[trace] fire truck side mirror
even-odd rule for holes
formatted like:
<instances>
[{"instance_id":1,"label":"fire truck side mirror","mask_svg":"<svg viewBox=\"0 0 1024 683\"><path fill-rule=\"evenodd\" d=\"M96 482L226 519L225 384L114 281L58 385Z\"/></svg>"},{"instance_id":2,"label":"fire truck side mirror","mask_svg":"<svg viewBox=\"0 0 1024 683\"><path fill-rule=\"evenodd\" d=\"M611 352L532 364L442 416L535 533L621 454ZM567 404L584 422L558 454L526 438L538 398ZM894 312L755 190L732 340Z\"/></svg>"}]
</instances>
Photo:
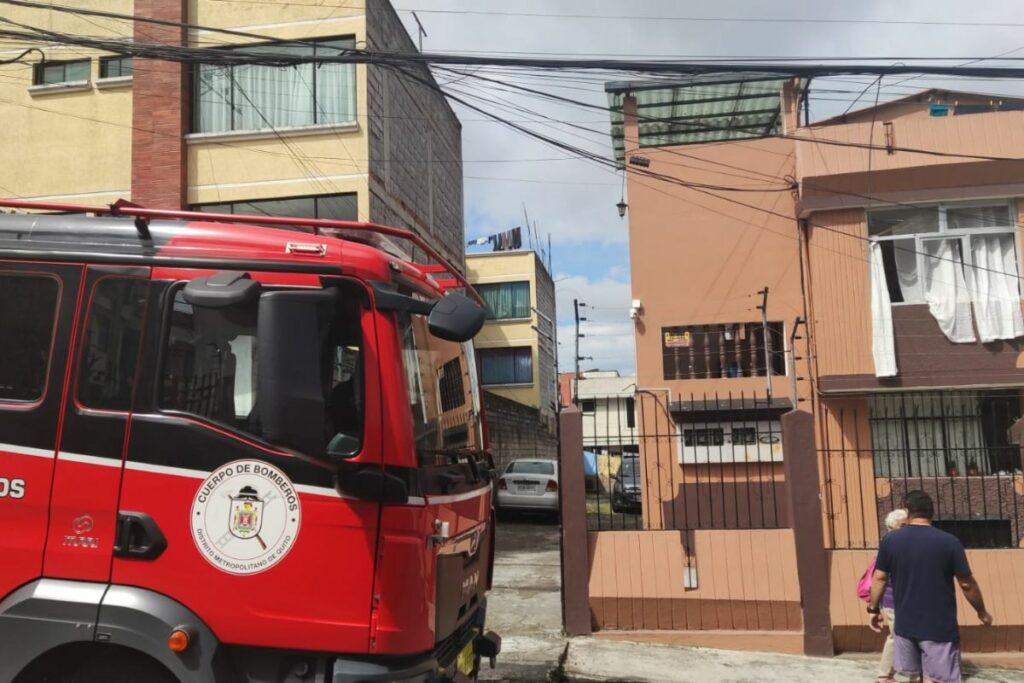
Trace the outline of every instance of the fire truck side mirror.
<instances>
[{"instance_id":1,"label":"fire truck side mirror","mask_svg":"<svg viewBox=\"0 0 1024 683\"><path fill-rule=\"evenodd\" d=\"M338 293L335 289L314 291L285 291L265 292L260 296L257 329L257 341L260 357L257 375L261 394L257 403L263 436L269 441L314 456L324 456L326 448L325 385L321 351L335 313Z\"/></svg>"},{"instance_id":2,"label":"fire truck side mirror","mask_svg":"<svg viewBox=\"0 0 1024 683\"><path fill-rule=\"evenodd\" d=\"M458 293L451 293L435 303L430 312L428 320L430 332L435 336L442 339L459 343L470 341L481 329L485 320L485 311L480 305L465 295Z\"/></svg>"},{"instance_id":3,"label":"fire truck side mirror","mask_svg":"<svg viewBox=\"0 0 1024 683\"><path fill-rule=\"evenodd\" d=\"M202 277L189 281L184 288L183 295L187 302L194 305L214 308L230 306L252 301L259 293L261 288L260 283L251 279L248 273L232 271L223 271L208 277Z\"/></svg>"}]
</instances>

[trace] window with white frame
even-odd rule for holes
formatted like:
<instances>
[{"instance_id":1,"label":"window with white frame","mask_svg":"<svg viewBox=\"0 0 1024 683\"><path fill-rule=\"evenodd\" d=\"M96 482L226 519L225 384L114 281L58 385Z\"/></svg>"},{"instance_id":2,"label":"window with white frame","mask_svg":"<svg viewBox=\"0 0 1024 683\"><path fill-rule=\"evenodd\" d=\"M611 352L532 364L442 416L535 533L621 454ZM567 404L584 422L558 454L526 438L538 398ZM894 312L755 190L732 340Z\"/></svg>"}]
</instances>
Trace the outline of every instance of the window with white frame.
<instances>
[{"instance_id":1,"label":"window with white frame","mask_svg":"<svg viewBox=\"0 0 1024 683\"><path fill-rule=\"evenodd\" d=\"M966 289L1005 298L1019 298L1017 280L1018 266L1013 205L1011 201L903 207L868 212L868 237L879 242L891 303L919 304L943 298L943 292L954 285L951 280L965 280Z\"/></svg>"},{"instance_id":2,"label":"window with white frame","mask_svg":"<svg viewBox=\"0 0 1024 683\"><path fill-rule=\"evenodd\" d=\"M291 55L310 57L315 61L291 66L278 67L255 64L230 65L200 64L196 70L195 93L194 131L200 133L265 130L292 127L353 122L356 118L356 89L355 68L353 64L315 62L318 56L336 56L352 49L355 42L350 38L240 46L234 48L248 54Z\"/></svg>"}]
</instances>

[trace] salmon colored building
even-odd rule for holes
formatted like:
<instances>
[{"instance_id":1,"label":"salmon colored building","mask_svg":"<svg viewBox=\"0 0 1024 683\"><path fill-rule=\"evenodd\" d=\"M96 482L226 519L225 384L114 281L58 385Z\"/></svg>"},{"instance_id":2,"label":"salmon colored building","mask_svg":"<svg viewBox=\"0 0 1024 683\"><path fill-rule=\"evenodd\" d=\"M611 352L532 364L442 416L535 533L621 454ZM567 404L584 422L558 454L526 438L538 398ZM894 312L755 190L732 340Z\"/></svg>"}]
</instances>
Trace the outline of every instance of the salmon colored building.
<instances>
[{"instance_id":1,"label":"salmon colored building","mask_svg":"<svg viewBox=\"0 0 1024 683\"><path fill-rule=\"evenodd\" d=\"M609 83L613 146L626 174L634 308L641 460L644 474L643 530L590 533L591 622L597 630L641 630L654 639L806 652L871 650L879 646L854 589L885 531L883 519L908 490L925 489L936 501L937 525L962 539L997 625L983 630L963 600L959 601L965 651L1024 651L1024 533L1024 474L1015 424L1022 414L1024 330L1019 290L1024 99L934 90L808 125L804 115L809 83L768 74L734 74L685 81Z\"/></svg>"}]
</instances>

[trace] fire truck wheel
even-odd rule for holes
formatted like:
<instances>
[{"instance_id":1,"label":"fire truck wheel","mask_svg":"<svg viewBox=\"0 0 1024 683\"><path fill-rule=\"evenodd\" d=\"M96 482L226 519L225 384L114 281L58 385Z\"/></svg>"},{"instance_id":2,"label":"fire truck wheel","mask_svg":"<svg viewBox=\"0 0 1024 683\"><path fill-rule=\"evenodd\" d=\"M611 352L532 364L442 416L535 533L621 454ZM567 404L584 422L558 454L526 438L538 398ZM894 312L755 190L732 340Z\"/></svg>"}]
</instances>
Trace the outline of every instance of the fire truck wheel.
<instances>
[{"instance_id":1,"label":"fire truck wheel","mask_svg":"<svg viewBox=\"0 0 1024 683\"><path fill-rule=\"evenodd\" d=\"M178 683L177 679L160 664L147 656L127 649L106 647L84 658L75 669L59 679L59 683L138 683L142 681L149 683Z\"/></svg>"}]
</instances>

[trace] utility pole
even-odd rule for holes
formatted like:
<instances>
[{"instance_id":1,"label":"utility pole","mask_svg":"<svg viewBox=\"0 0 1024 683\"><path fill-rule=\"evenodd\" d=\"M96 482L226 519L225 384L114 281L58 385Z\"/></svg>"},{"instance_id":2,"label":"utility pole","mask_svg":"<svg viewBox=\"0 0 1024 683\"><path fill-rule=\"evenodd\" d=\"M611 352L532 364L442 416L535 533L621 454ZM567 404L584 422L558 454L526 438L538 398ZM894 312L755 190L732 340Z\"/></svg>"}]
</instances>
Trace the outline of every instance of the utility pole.
<instances>
[{"instance_id":1,"label":"utility pole","mask_svg":"<svg viewBox=\"0 0 1024 683\"><path fill-rule=\"evenodd\" d=\"M766 366L767 392L768 403L770 407L772 396L772 389L770 340L769 335L767 317L767 313L768 295L769 291L767 285L758 292L762 296L762 304L756 307L761 311L762 325L762 330L764 345L764 355Z\"/></svg>"},{"instance_id":2,"label":"utility pole","mask_svg":"<svg viewBox=\"0 0 1024 683\"><path fill-rule=\"evenodd\" d=\"M579 341L584 335L580 333L580 324L581 320L586 322L586 318L580 316L580 308L587 304L579 302L575 297L573 302L574 308L575 329L574 342L574 367L573 390L573 404L578 406L578 383L580 376L579 362L585 358L580 356L579 347Z\"/></svg>"}]
</instances>

